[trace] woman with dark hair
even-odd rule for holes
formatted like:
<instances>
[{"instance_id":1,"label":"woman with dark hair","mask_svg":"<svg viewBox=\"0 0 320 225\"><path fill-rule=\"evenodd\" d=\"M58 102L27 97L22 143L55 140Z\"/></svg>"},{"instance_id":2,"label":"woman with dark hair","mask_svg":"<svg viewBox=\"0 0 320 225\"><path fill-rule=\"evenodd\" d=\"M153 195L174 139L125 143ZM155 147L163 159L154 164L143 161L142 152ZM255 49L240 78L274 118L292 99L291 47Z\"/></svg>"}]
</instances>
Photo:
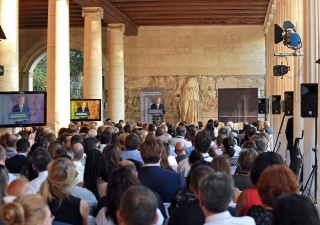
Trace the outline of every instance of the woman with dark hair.
<instances>
[{"instance_id":1,"label":"woman with dark hair","mask_svg":"<svg viewBox=\"0 0 320 225\"><path fill-rule=\"evenodd\" d=\"M285 225L289 224L296 225L301 225L305 224L312 225L319 225L320 223L319 215L314 204L310 200L308 197L296 194L287 194L277 198L273 206L272 221L271 225Z\"/></svg>"},{"instance_id":2,"label":"woman with dark hair","mask_svg":"<svg viewBox=\"0 0 320 225\"><path fill-rule=\"evenodd\" d=\"M97 149L93 149L91 150L90 150L86 160L86 163L84 173L84 180L83 184L79 182L78 186L82 186L86 188L92 192L96 197L98 199L99 199L105 195L106 195L106 191L107 181L109 176L109 172L105 156Z\"/></svg>"},{"instance_id":3,"label":"woman with dark hair","mask_svg":"<svg viewBox=\"0 0 320 225\"><path fill-rule=\"evenodd\" d=\"M107 206L102 208L97 215L95 220L97 225L105 225L118 224L116 213L119 208L121 196L130 186L140 184L140 182L136 176L131 172L127 169L123 167L119 168L115 168L110 174L108 181L106 200L106 202L102 202Z\"/></svg>"},{"instance_id":4,"label":"woman with dark hair","mask_svg":"<svg viewBox=\"0 0 320 225\"><path fill-rule=\"evenodd\" d=\"M237 161L238 161L237 157L234 157L235 151L234 147L235 147L236 144L233 138L229 137L223 139L223 143L221 145L221 149L223 153L223 156L227 158L229 160L231 168L232 167L236 167L237 165Z\"/></svg>"},{"instance_id":5,"label":"woman with dark hair","mask_svg":"<svg viewBox=\"0 0 320 225\"><path fill-rule=\"evenodd\" d=\"M33 169L31 159L31 155L39 148L46 150L45 149L42 144L38 143L34 143L31 147L27 157L31 160L30 161L28 165L23 167L20 172L20 176L21 175L25 177L30 181L38 177L38 173L37 171Z\"/></svg>"},{"instance_id":6,"label":"woman with dark hair","mask_svg":"<svg viewBox=\"0 0 320 225\"><path fill-rule=\"evenodd\" d=\"M114 144L110 144L106 146L105 146L102 153L105 156L109 172L110 170L110 173L122 159L121 156L121 150L120 146Z\"/></svg>"},{"instance_id":7,"label":"woman with dark hair","mask_svg":"<svg viewBox=\"0 0 320 225\"><path fill-rule=\"evenodd\" d=\"M297 194L299 190L299 186L297 177L287 165L272 165L265 169L261 175L258 182L257 187L260 198L261 196L262 204L260 205L253 205L249 210L247 215L253 217L257 225L269 225L270 223L272 212L272 208L274 204L276 198L282 195L287 194Z\"/></svg>"},{"instance_id":8,"label":"woman with dark hair","mask_svg":"<svg viewBox=\"0 0 320 225\"><path fill-rule=\"evenodd\" d=\"M238 158L238 163L240 166L240 171L234 175L233 176L234 182L235 187L236 187L241 191L242 191L248 188L253 188L255 187L252 183L249 176L250 175L250 171L252 167L254 161L258 155L258 154L253 148L249 148L247 149L243 149L240 153L239 157Z\"/></svg>"},{"instance_id":9,"label":"woman with dark hair","mask_svg":"<svg viewBox=\"0 0 320 225\"><path fill-rule=\"evenodd\" d=\"M268 166L278 164L284 164L284 162L282 158L278 153L272 152L266 152L258 155L256 159L254 160L250 173L250 179L254 186L256 186L258 182L259 178L262 173ZM249 188L243 191L242 191L237 201L236 210L239 216L246 216L250 207L251 208L252 205L260 205L262 204L257 188Z\"/></svg>"}]
</instances>

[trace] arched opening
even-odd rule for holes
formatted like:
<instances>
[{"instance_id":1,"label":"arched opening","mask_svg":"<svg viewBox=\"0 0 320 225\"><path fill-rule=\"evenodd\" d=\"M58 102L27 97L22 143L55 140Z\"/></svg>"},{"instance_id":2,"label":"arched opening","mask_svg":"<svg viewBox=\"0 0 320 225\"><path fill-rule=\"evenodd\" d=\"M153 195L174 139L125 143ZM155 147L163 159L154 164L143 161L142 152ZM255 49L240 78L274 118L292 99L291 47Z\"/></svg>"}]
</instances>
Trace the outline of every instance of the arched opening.
<instances>
[{"instance_id":1,"label":"arched opening","mask_svg":"<svg viewBox=\"0 0 320 225\"><path fill-rule=\"evenodd\" d=\"M79 50L70 48L70 99L81 99L83 95L83 52ZM47 54L43 53L32 65L30 71L33 71L33 91L46 91L46 80Z\"/></svg>"}]
</instances>

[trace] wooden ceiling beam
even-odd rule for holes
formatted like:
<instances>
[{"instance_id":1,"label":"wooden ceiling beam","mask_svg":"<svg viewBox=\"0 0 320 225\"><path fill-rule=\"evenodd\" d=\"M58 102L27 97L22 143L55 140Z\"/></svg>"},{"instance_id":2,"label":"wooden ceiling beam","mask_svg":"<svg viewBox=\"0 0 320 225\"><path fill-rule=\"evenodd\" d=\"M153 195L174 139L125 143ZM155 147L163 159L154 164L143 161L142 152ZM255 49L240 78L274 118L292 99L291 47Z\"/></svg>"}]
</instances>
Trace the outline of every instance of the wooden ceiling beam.
<instances>
[{"instance_id":1,"label":"wooden ceiling beam","mask_svg":"<svg viewBox=\"0 0 320 225\"><path fill-rule=\"evenodd\" d=\"M96 3L94 4L98 5L105 10L104 16L103 20L108 23L121 23L125 25L125 34L129 36L132 35L138 35L138 26L130 19L123 13L118 9L110 2L107 0L91 0L91 2Z\"/></svg>"}]
</instances>

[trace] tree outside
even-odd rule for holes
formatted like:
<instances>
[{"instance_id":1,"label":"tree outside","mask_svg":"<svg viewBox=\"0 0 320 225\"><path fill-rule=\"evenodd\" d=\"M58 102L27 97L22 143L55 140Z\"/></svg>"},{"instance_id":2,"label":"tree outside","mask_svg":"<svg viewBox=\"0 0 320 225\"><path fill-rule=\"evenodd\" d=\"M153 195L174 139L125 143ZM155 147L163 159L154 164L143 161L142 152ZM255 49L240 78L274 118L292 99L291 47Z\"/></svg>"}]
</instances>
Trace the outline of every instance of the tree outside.
<instances>
[{"instance_id":1,"label":"tree outside","mask_svg":"<svg viewBox=\"0 0 320 225\"><path fill-rule=\"evenodd\" d=\"M70 98L73 99L81 99L83 95L83 52L80 51L75 49L70 49ZM47 56L45 55L38 63L33 72L33 90L36 91L46 91L46 72L47 60Z\"/></svg>"}]
</instances>

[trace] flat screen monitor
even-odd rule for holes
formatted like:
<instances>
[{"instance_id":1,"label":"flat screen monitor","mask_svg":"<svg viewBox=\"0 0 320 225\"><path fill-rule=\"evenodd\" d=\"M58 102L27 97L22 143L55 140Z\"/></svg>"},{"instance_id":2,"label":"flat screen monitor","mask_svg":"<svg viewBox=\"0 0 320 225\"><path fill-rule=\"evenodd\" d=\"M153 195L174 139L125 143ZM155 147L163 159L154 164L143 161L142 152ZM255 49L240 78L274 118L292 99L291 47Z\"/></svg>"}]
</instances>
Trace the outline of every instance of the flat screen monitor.
<instances>
[{"instance_id":1,"label":"flat screen monitor","mask_svg":"<svg viewBox=\"0 0 320 225\"><path fill-rule=\"evenodd\" d=\"M31 92L0 92L0 127L18 127L41 126L45 126L47 122L46 118L47 114L46 112L47 100L47 96L46 92Z\"/></svg>"},{"instance_id":2,"label":"flat screen monitor","mask_svg":"<svg viewBox=\"0 0 320 225\"><path fill-rule=\"evenodd\" d=\"M70 110L71 116L70 114L71 121L101 121L101 99L71 99L70 102Z\"/></svg>"}]
</instances>

